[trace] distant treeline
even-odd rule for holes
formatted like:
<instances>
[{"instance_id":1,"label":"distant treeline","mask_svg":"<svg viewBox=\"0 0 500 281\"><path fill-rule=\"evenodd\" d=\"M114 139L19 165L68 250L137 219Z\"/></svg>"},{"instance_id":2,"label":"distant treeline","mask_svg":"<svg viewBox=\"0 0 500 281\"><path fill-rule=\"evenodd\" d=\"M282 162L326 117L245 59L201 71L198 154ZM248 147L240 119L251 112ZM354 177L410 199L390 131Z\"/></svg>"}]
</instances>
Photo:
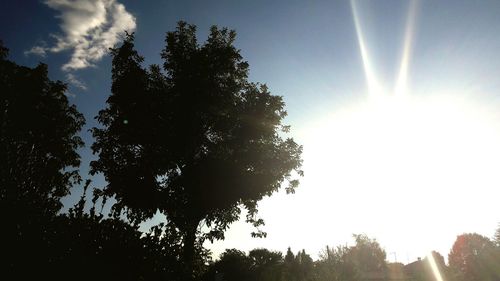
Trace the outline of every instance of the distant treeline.
<instances>
[{"instance_id":1,"label":"distant treeline","mask_svg":"<svg viewBox=\"0 0 500 281\"><path fill-rule=\"evenodd\" d=\"M351 246L339 246L335 248L326 247L315 262L303 249L295 254L288 248L286 255L265 249L256 249L247 253L234 249L227 250L214 262L210 262L204 275L204 280L244 280L295 281L328 281L332 280L353 281L373 280L454 281L495 281L500 280L500 227L493 240L475 233L463 234L458 236L448 256L448 265L440 253L433 251L427 256L405 265L401 263L391 263L386 261L386 253L375 240L369 238L365 235L354 235L355 244Z\"/></svg>"},{"instance_id":2,"label":"distant treeline","mask_svg":"<svg viewBox=\"0 0 500 281\"><path fill-rule=\"evenodd\" d=\"M0 42L0 185L1 261L0 279L5 280L273 280L434 280L435 267L446 280L469 281L494 281L500 278L499 231L494 240L475 234L461 234L450 252L448 266L440 254L433 253L433 264L427 258L408 265L386 263L385 252L376 241L364 235L355 235L355 246L326 248L316 262L303 250L295 254L289 249L285 255L263 249L256 249L247 254L234 249L225 251L218 260L212 260L210 252L203 247L204 242L223 239L228 226L240 218L241 208L247 209L246 220L256 228L253 236L266 237L259 227L265 223L258 216L258 201L285 186L287 192L293 193L302 174L302 147L286 136L289 127L281 123L286 114L282 98L271 94L266 86L248 81L249 67L233 44L236 36L234 31L212 27L207 42L197 43L195 26L180 22L176 30L167 34L166 45L161 54L165 64L143 67L144 58L135 50L133 34L127 34L121 46L112 50L112 88L106 106L95 116L100 126L90 129L95 140L91 147L97 159L91 163L90 175L103 174L106 186L94 186L80 174L80 156L77 151L85 145L79 135L85 121L83 115L67 100L65 83L48 79L48 66L42 63L32 69L8 60L8 49ZM74 187L81 187L83 192L79 201L63 213L61 200ZM159 212L167 218L144 233L139 230L139 226Z\"/></svg>"}]
</instances>

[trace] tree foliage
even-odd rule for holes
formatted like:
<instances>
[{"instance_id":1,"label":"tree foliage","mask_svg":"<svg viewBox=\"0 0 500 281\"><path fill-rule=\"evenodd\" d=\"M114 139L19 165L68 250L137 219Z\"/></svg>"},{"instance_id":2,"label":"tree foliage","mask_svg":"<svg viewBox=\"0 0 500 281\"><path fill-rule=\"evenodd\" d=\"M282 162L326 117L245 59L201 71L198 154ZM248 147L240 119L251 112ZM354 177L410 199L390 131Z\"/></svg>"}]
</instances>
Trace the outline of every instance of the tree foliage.
<instances>
[{"instance_id":1,"label":"tree foliage","mask_svg":"<svg viewBox=\"0 0 500 281\"><path fill-rule=\"evenodd\" d=\"M212 27L207 41L201 45L197 43L195 26L180 22L176 31L167 33L166 46L162 53L163 71L155 64L146 70L142 66L143 59L134 48L134 35L128 35L120 47L112 50L113 61L112 72L112 93L107 102L107 108L101 111L97 118L104 127L92 129L96 141L91 148L100 158L92 163L92 173L103 173L108 184L103 190L102 195L116 198L117 202L113 207L113 214L118 218L123 212L135 224L152 217L158 210L167 216L168 221L181 231L183 238L185 264L193 259L194 245L205 239L222 239L228 226L239 218L241 205L248 210L247 220L257 227L264 222L257 218L257 202L265 196L270 195L281 187L284 181L289 181L287 191L292 192L299 182L291 178L293 171L301 175L301 148L292 138L283 138L288 128L281 123L286 114L282 98L271 94L266 86L248 82L248 65L234 46L236 32ZM200 221L209 231L200 232ZM255 236L264 236L264 232L255 232Z\"/></svg>"},{"instance_id":2,"label":"tree foliage","mask_svg":"<svg viewBox=\"0 0 500 281\"><path fill-rule=\"evenodd\" d=\"M303 251L298 252L296 256L289 250L287 257L283 258L282 252L276 252L261 248L249 251L248 255L244 252L234 249L229 249L222 253L218 261L210 265L209 269L205 275L203 280L238 280L245 281L256 280L271 281L292 280L303 281L314 280L314 263L310 256Z\"/></svg>"},{"instance_id":3,"label":"tree foliage","mask_svg":"<svg viewBox=\"0 0 500 281\"><path fill-rule=\"evenodd\" d=\"M78 171L80 160L77 150L83 143L78 134L84 122L83 117L65 96L66 86L62 81L52 81L48 78L47 65L41 64L34 68L20 66L7 59L8 50L0 43L0 210L2 222L1 248L2 248L2 279L30 280L102 280L170 280L179 275L179 264L172 261L175 256L171 250L179 240L169 232L158 233L153 230L143 235L136 227L119 219L111 218L104 219L103 215L96 212L95 199L89 211L85 212L86 193L90 180L83 185L84 192L80 200L68 213L61 213L61 198L69 193L70 188L81 181Z\"/></svg>"},{"instance_id":4,"label":"tree foliage","mask_svg":"<svg viewBox=\"0 0 500 281\"><path fill-rule=\"evenodd\" d=\"M281 253L267 250L268 249L260 248L249 251L248 256L251 262L254 280L258 280L267 281L278 280L281 278L282 272L283 257Z\"/></svg>"},{"instance_id":5,"label":"tree foliage","mask_svg":"<svg viewBox=\"0 0 500 281\"><path fill-rule=\"evenodd\" d=\"M355 241L355 245L349 248L349 256L357 270L361 272L376 272L385 271L386 259L386 255L385 250L382 249L380 245L375 239L371 239L367 236L363 234L355 234L354 237Z\"/></svg>"},{"instance_id":6,"label":"tree foliage","mask_svg":"<svg viewBox=\"0 0 500 281\"><path fill-rule=\"evenodd\" d=\"M54 214L61 208L60 198L68 194L71 185L80 180L77 169L80 163L80 158L76 150L83 145L81 138L77 135L84 123L84 118L76 109L75 105L70 105L65 95L66 85L60 81L51 81L48 77L47 65L41 64L34 68L20 66L6 59L8 50L0 44L0 156L2 163L0 170L0 198L3 207L17 215L26 214L26 219L37 214L49 215Z\"/></svg>"},{"instance_id":7,"label":"tree foliage","mask_svg":"<svg viewBox=\"0 0 500 281\"><path fill-rule=\"evenodd\" d=\"M500 247L500 224L499 226L496 230L493 238L494 243L498 246L496 247Z\"/></svg>"},{"instance_id":8,"label":"tree foliage","mask_svg":"<svg viewBox=\"0 0 500 281\"><path fill-rule=\"evenodd\" d=\"M349 254L350 248L346 246L340 246L333 248L327 246L320 255L320 258L317 262L316 268L318 279L322 281L332 280L333 281L345 281L356 280L360 277L354 263Z\"/></svg>"},{"instance_id":9,"label":"tree foliage","mask_svg":"<svg viewBox=\"0 0 500 281\"><path fill-rule=\"evenodd\" d=\"M346 281L370 278L375 275L379 278L381 275L384 279L387 275L386 260L386 254L377 241L363 234L354 234L353 237L356 243L352 246L339 246L335 248L328 247L320 254L320 259L317 263L318 278L321 280L342 280Z\"/></svg>"},{"instance_id":10,"label":"tree foliage","mask_svg":"<svg viewBox=\"0 0 500 281\"><path fill-rule=\"evenodd\" d=\"M85 121L74 105L70 105L65 95L66 85L60 81L51 81L48 77L47 65L40 64L34 68L20 66L7 59L8 51L0 42L0 215L2 223L2 252L8 257L7 266L8 272L23 272L23 265L38 266L39 261L43 261L44 253L50 247L48 237L50 233L48 226L52 224L55 216L62 206L60 199L68 193L72 184L80 182L80 177L77 169L81 160L76 150L84 144L78 134Z\"/></svg>"},{"instance_id":11,"label":"tree foliage","mask_svg":"<svg viewBox=\"0 0 500 281\"><path fill-rule=\"evenodd\" d=\"M479 281L499 280L500 276L500 254L499 250L493 242L488 238L476 233L470 233L457 236L457 238L453 245L448 257L450 269L456 280Z\"/></svg>"}]
</instances>

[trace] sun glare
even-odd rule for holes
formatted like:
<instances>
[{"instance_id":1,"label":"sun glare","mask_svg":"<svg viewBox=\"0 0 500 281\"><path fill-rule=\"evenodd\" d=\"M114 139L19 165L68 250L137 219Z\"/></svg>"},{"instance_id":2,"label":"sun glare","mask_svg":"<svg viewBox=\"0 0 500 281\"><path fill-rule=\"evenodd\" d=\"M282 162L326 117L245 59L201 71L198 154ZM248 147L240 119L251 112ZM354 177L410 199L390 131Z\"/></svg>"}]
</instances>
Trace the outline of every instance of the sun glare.
<instances>
[{"instance_id":1,"label":"sun glare","mask_svg":"<svg viewBox=\"0 0 500 281\"><path fill-rule=\"evenodd\" d=\"M417 4L416 0L411 0L410 5L408 12L406 27L403 45L403 51L399 73L394 91L396 95L401 95L405 94L407 90L408 70L410 59L412 43L414 32L415 21L417 12Z\"/></svg>"},{"instance_id":2,"label":"sun glare","mask_svg":"<svg viewBox=\"0 0 500 281\"><path fill-rule=\"evenodd\" d=\"M487 109L472 105L473 103L451 97L424 98L388 96L374 100L369 100L333 114L318 123L315 129L317 133L313 133L315 145L309 145L312 150L306 151L307 162L316 168L343 171L343 175L350 184L357 182L362 185L373 185L379 178L384 188L397 188L402 185L407 186L431 185L436 187L445 182L448 177L467 176L468 180L457 183L461 186L481 181L480 175L488 171L487 166L493 167L496 161L490 157L496 151L499 138L493 122L494 118ZM470 167L469 176L455 173L462 171L466 163L475 163L475 167ZM431 190L437 191L432 186Z\"/></svg>"},{"instance_id":3,"label":"sun glare","mask_svg":"<svg viewBox=\"0 0 500 281\"><path fill-rule=\"evenodd\" d=\"M439 269L432 253L431 253L427 255L428 259L431 269L436 281L444 281L442 277L441 273Z\"/></svg>"},{"instance_id":4,"label":"sun glare","mask_svg":"<svg viewBox=\"0 0 500 281\"><path fill-rule=\"evenodd\" d=\"M305 185L315 188L315 200L310 200L311 208L320 211L318 206L335 206L330 210L349 213L345 220L337 223L353 232L360 231L401 240L400 248L408 247L402 233L417 232L421 237L411 246L426 252L432 250L433 245L444 245L454 238L435 235L444 227L442 218L448 211L447 224L451 231L464 231L460 226L464 221L482 223L475 218L489 219L486 214L494 209L495 203L488 194L500 184L497 174L500 156L500 129L497 125L498 117L493 106L488 106L465 93L414 93L407 86L417 6L417 2L412 0L409 5L399 72L395 80L394 92L383 91L375 73L364 36L356 1L351 0L352 13L369 94L364 101L341 107L319 121L306 132L304 157ZM322 217L318 215L317 222L310 222L311 227L321 224ZM390 221L382 218L392 217ZM485 213L478 217L478 212Z\"/></svg>"},{"instance_id":5,"label":"sun glare","mask_svg":"<svg viewBox=\"0 0 500 281\"><path fill-rule=\"evenodd\" d=\"M377 80L373 66L367 48L365 41L364 34L361 25L360 21L360 17L358 13L358 9L355 1L351 0L351 7L354 23L359 45L362 60L366 78L368 86L369 93L374 96L379 95L382 91L381 86Z\"/></svg>"},{"instance_id":6,"label":"sun glare","mask_svg":"<svg viewBox=\"0 0 500 281\"><path fill-rule=\"evenodd\" d=\"M329 206L327 217L340 212L346 213L345 218L339 220L325 233L335 233L336 228L349 229L352 233L363 232L390 240L401 251L419 249L421 253L433 250L448 251L447 245L451 243L455 234L465 231L465 226L476 225L482 227L495 213L498 179L500 152L500 128L496 125L497 119L492 111L473 102L448 96L427 98L389 96L379 99L368 99L364 102L333 113L310 129L304 150L304 170L306 174L303 184L313 189L314 197L307 201L313 213L323 214L325 206ZM322 223L326 217L318 216L310 222L311 228ZM407 239L413 240L409 246ZM442 224L446 216L446 225Z\"/></svg>"}]
</instances>

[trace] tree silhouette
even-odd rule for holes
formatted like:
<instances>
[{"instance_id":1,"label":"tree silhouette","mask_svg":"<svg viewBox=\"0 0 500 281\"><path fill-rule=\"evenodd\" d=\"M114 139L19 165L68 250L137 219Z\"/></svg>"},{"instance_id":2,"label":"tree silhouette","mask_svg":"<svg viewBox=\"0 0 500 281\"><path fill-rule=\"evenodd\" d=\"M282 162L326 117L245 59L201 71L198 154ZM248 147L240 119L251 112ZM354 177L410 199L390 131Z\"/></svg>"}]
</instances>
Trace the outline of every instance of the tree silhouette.
<instances>
[{"instance_id":1,"label":"tree silhouette","mask_svg":"<svg viewBox=\"0 0 500 281\"><path fill-rule=\"evenodd\" d=\"M283 263L284 271L284 279L292 281L292 280L296 280L296 276L294 271L296 270L296 259L290 247L288 247L286 254L284 258L284 265Z\"/></svg>"},{"instance_id":2,"label":"tree silhouette","mask_svg":"<svg viewBox=\"0 0 500 281\"><path fill-rule=\"evenodd\" d=\"M293 281L293 280L302 281L313 280L315 277L314 267L314 263L311 257L303 250L298 252L295 256L289 247L285 256L283 266L283 279Z\"/></svg>"},{"instance_id":3,"label":"tree silhouette","mask_svg":"<svg viewBox=\"0 0 500 281\"><path fill-rule=\"evenodd\" d=\"M252 262L250 258L242 251L235 249L228 249L223 253L222 253L218 261L212 264L203 279L207 281L218 280L230 280L249 281L254 280L252 274Z\"/></svg>"},{"instance_id":4,"label":"tree silhouette","mask_svg":"<svg viewBox=\"0 0 500 281\"><path fill-rule=\"evenodd\" d=\"M306 250L302 250L296 255L297 273L297 280L304 281L309 281L314 280L314 264L312 258L304 251Z\"/></svg>"},{"instance_id":5,"label":"tree silhouette","mask_svg":"<svg viewBox=\"0 0 500 281\"><path fill-rule=\"evenodd\" d=\"M2 279L31 280L87 280L95 278L113 280L165 280L177 275L175 264L168 259L173 255L169 250L176 241L171 235L161 233L161 238L154 232L143 234L138 228L118 219L103 219L103 214L96 214L95 205L85 212L85 193L91 181L84 185L84 194L79 202L65 214L61 214L61 197L68 193L73 184L81 182L77 169L80 158L76 151L83 143L77 134L84 123L83 117L68 101L65 95L66 85L59 81L54 82L47 78L47 65L41 64L34 68L23 67L7 60L8 50L0 43L0 207L2 223L1 243L3 268Z\"/></svg>"},{"instance_id":6,"label":"tree silhouette","mask_svg":"<svg viewBox=\"0 0 500 281\"><path fill-rule=\"evenodd\" d=\"M283 272L283 257L281 252L274 252L266 249L260 248L249 251L248 257L251 261L252 265L252 270L253 280L271 281L276 280L280 280L282 276Z\"/></svg>"},{"instance_id":7,"label":"tree silhouette","mask_svg":"<svg viewBox=\"0 0 500 281\"><path fill-rule=\"evenodd\" d=\"M143 59L134 49L133 36L128 34L121 47L112 50L113 59L112 74L112 93L107 102L108 106L96 117L104 128L93 128L93 134L97 141L91 146L100 159L92 163L92 173L103 173L108 182L101 195L116 198L117 202L111 211L117 218L123 213L136 224L149 218L158 210L166 215L168 224L172 224L181 232L183 243L182 259L186 267L184 279L192 279L194 255L205 239L223 239L227 227L239 218L241 205L248 210L247 221L258 227L264 222L256 217L258 201L278 190L284 181L288 181L287 192L293 192L299 181L291 178L293 171L301 175L301 147L292 139L283 137L289 128L281 123L286 114L282 97L271 95L266 86L248 82L248 65L233 44L236 36L234 31L212 27L207 41L201 45L197 43L195 26L180 22L176 31L167 33L166 46L162 53L164 74L157 65L146 70L141 66ZM253 236L265 236L264 232L258 230ZM208 231L202 231L201 222Z\"/></svg>"},{"instance_id":8,"label":"tree silhouette","mask_svg":"<svg viewBox=\"0 0 500 281\"><path fill-rule=\"evenodd\" d=\"M234 280L247 281L260 280L267 281L290 280L284 277L283 257L281 252L276 252L261 248L258 248L250 251L247 256L244 252L234 249L227 249L216 262L210 265L203 279L208 281L215 280Z\"/></svg>"},{"instance_id":9,"label":"tree silhouette","mask_svg":"<svg viewBox=\"0 0 500 281\"><path fill-rule=\"evenodd\" d=\"M5 257L9 257L7 263L7 272L30 273L25 269L28 265L42 270L47 261L45 254L51 242L48 238L51 234L50 226L62 205L59 199L68 194L70 186L81 181L77 168L81 160L76 150L84 144L78 134L85 121L74 105L70 105L65 95L66 85L60 81L51 81L48 77L47 65L41 64L34 68L28 68L7 60L8 50L0 43L0 216L2 223L2 250Z\"/></svg>"}]
</instances>

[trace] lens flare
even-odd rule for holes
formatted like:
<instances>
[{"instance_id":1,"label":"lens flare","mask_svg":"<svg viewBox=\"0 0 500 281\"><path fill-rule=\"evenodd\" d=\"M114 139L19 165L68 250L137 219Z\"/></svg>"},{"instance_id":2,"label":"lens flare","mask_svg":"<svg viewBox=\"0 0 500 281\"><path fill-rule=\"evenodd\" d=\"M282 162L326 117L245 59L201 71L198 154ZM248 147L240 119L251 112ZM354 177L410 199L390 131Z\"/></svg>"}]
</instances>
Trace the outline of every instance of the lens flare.
<instances>
[{"instance_id":1,"label":"lens flare","mask_svg":"<svg viewBox=\"0 0 500 281\"><path fill-rule=\"evenodd\" d=\"M431 252L428 256L428 259L431 269L436 281L444 281L444 279L442 277L436 262L432 253Z\"/></svg>"},{"instance_id":2,"label":"lens flare","mask_svg":"<svg viewBox=\"0 0 500 281\"><path fill-rule=\"evenodd\" d=\"M397 95L403 95L407 92L407 88L408 70L410 58L411 53L412 41L414 34L414 30L415 22L417 11L417 0L411 0L408 12L403 47L403 52L398 76L394 92Z\"/></svg>"},{"instance_id":3,"label":"lens flare","mask_svg":"<svg viewBox=\"0 0 500 281\"><path fill-rule=\"evenodd\" d=\"M404 95L407 91L408 70L409 66L416 18L417 14L417 0L411 0L409 6L404 38L403 45L403 51L399 70L395 85L394 92L397 95ZM366 45L364 33L362 29L357 5L356 4L356 0L351 0L350 3L357 37L366 78L369 92L371 96L380 96L383 90L375 74L374 68Z\"/></svg>"},{"instance_id":4,"label":"lens flare","mask_svg":"<svg viewBox=\"0 0 500 281\"><path fill-rule=\"evenodd\" d=\"M381 88L376 78L373 68L366 46L363 31L362 32L360 21L356 4L356 0L350 0L351 8L356 32L362 60L365 74L367 80L368 88L370 94L375 96L381 94Z\"/></svg>"}]
</instances>

